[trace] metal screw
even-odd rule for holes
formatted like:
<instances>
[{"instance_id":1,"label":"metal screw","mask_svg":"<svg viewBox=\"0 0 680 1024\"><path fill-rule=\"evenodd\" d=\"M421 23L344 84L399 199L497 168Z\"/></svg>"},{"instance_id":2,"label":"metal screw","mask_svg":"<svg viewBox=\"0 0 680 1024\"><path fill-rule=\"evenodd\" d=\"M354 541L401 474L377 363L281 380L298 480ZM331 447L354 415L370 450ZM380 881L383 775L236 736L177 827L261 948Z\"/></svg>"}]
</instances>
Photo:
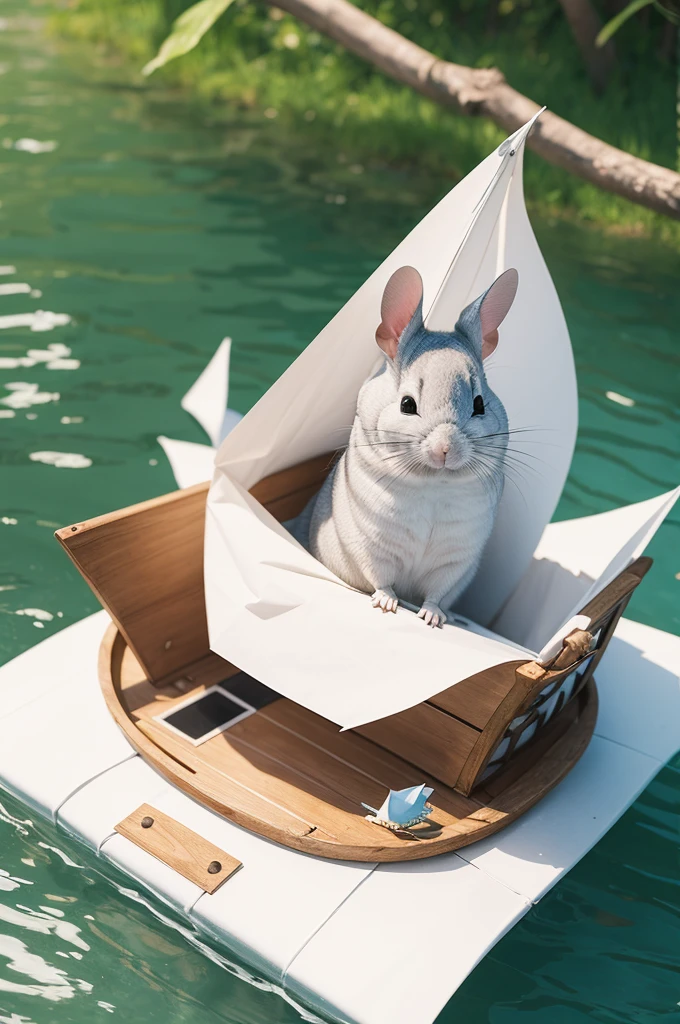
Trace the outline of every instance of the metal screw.
<instances>
[{"instance_id":1,"label":"metal screw","mask_svg":"<svg viewBox=\"0 0 680 1024\"><path fill-rule=\"evenodd\" d=\"M147 829L151 827L154 823L154 819L149 816L145 816L141 822L141 827Z\"/></svg>"},{"instance_id":2,"label":"metal screw","mask_svg":"<svg viewBox=\"0 0 680 1024\"><path fill-rule=\"evenodd\" d=\"M72 532L76 532L78 527L76 526L72 526L71 529Z\"/></svg>"},{"instance_id":3,"label":"metal screw","mask_svg":"<svg viewBox=\"0 0 680 1024\"><path fill-rule=\"evenodd\" d=\"M219 873L222 869L222 864L218 861L214 861L209 864L207 869L208 873L213 874Z\"/></svg>"}]
</instances>

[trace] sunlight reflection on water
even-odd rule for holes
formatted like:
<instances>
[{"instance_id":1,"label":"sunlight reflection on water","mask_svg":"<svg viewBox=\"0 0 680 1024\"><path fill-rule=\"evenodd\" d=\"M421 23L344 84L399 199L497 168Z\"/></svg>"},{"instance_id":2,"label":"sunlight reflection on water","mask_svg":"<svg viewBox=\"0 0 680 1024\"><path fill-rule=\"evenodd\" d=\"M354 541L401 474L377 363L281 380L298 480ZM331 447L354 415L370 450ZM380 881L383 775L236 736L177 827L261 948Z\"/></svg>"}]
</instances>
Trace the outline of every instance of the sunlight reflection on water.
<instances>
[{"instance_id":1,"label":"sunlight reflection on water","mask_svg":"<svg viewBox=\"0 0 680 1024\"><path fill-rule=\"evenodd\" d=\"M242 413L249 408L438 196L445 184L387 168L339 162L327 148L292 144L280 119L211 108L208 127L194 108L154 83L146 93L110 62L98 66L90 49L54 43L17 0L7 0L0 38L0 70L9 145L2 152L0 348L0 660L7 659L98 607L51 537L55 528L171 490L174 482L156 438L159 433L205 444L204 434L180 408L180 399L227 332L233 336L230 403ZM103 1014L174 1024L271 1024L313 1019L284 999L279 988L208 945L156 901L141 895L111 869L114 885L101 879L93 856L8 797L0 811L0 1024L90 1024ZM538 1021L641 1020L677 1012L668 994L677 983L680 905L677 889L677 817L680 806L680 774L667 767L611 834L483 961L440 1020L515 1024L532 1012ZM677 256L643 241L607 240L570 225L537 225L570 324L579 376L581 426L576 458L558 516L589 514L670 489L680 478ZM680 509L654 540L655 567L634 601L633 616L680 633Z\"/></svg>"}]
</instances>

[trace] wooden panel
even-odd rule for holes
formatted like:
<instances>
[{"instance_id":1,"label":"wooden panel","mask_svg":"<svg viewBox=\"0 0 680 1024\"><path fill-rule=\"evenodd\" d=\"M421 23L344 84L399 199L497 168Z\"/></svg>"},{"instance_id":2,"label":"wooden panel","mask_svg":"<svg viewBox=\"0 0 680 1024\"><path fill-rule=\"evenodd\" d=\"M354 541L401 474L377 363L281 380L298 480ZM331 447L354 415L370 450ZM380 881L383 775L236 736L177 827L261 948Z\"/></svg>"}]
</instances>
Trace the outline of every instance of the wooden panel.
<instances>
[{"instance_id":1,"label":"wooden panel","mask_svg":"<svg viewBox=\"0 0 680 1024\"><path fill-rule=\"evenodd\" d=\"M105 608L119 627L149 678L156 679L177 672L206 653L208 642L203 592L203 528L208 484L203 484L57 531L56 535Z\"/></svg>"},{"instance_id":2,"label":"wooden panel","mask_svg":"<svg viewBox=\"0 0 680 1024\"><path fill-rule=\"evenodd\" d=\"M591 618L591 630L621 600L630 596L648 570L652 563L652 558L641 557L618 576L599 594L582 609L582 613Z\"/></svg>"},{"instance_id":3,"label":"wooden panel","mask_svg":"<svg viewBox=\"0 0 680 1024\"><path fill-rule=\"evenodd\" d=\"M210 894L214 893L221 884L242 866L241 862L172 818L147 804L143 804L116 826L114 830Z\"/></svg>"},{"instance_id":4,"label":"wooden panel","mask_svg":"<svg viewBox=\"0 0 680 1024\"><path fill-rule=\"evenodd\" d=\"M151 763L157 763L184 789L204 804L247 827L250 821L265 822L271 831L263 833L271 837L285 835L300 837L308 834L316 828L316 822L305 818L301 812L290 811L277 803L268 790L265 795L251 789L240 780L229 778L226 784L224 772L203 770L207 767L196 755L196 749L185 743L158 724L141 720L133 728L133 735L140 733L149 738L160 755L165 752L170 760L155 756Z\"/></svg>"},{"instance_id":5,"label":"wooden panel","mask_svg":"<svg viewBox=\"0 0 680 1024\"><path fill-rule=\"evenodd\" d=\"M321 829L328 839L346 846L369 845L376 840L375 826L366 821L360 803L329 789L312 778L294 770L256 747L243 743L232 737L233 728L196 747L173 735L160 724L139 723L146 735L194 770L199 784L203 778L222 779L223 798L231 802L237 786L239 799L246 791L265 799L267 807L261 823L274 832L277 811L294 814L316 828ZM399 845L401 841L390 832L381 829L380 846Z\"/></svg>"},{"instance_id":6,"label":"wooden panel","mask_svg":"<svg viewBox=\"0 0 680 1024\"><path fill-rule=\"evenodd\" d=\"M478 800L463 797L440 784L437 778L352 731L340 732L336 725L289 700L283 699L265 707L260 714L284 728L292 734L291 739L307 743L354 767L356 771L380 784L383 796L389 788L395 790L425 783L435 790L429 802L437 809L441 808L451 819L464 818L480 806Z\"/></svg>"},{"instance_id":7,"label":"wooden panel","mask_svg":"<svg viewBox=\"0 0 680 1024\"><path fill-rule=\"evenodd\" d=\"M430 698L427 702L480 730L484 729L501 702L505 699L515 683L515 669L524 661L517 661L493 667L486 671L467 678Z\"/></svg>"},{"instance_id":8,"label":"wooden panel","mask_svg":"<svg viewBox=\"0 0 680 1024\"><path fill-rule=\"evenodd\" d=\"M454 786L465 763L480 735L479 731L428 704L421 704L408 710L361 727L355 731L428 772L448 785Z\"/></svg>"},{"instance_id":9,"label":"wooden panel","mask_svg":"<svg viewBox=\"0 0 680 1024\"><path fill-rule=\"evenodd\" d=\"M534 804L562 778L566 776L585 749L584 732L592 734L597 716L597 693L592 680L586 690L571 704L564 709L565 721L560 721L562 714L550 722L545 732L535 743L521 749L516 756L517 764L510 763L506 772L501 773L484 787L481 796L491 808L506 810L512 807L512 813L516 815Z\"/></svg>"},{"instance_id":10,"label":"wooden panel","mask_svg":"<svg viewBox=\"0 0 680 1024\"><path fill-rule=\"evenodd\" d=\"M379 808L389 789L402 788L399 780L392 779L386 784L360 771L354 763L356 751L346 750L351 760L333 755L321 746L309 742L301 735L294 735L269 718L267 711L277 708L274 704L229 729L229 742L262 752L303 778L310 779L337 795L352 812L365 816L362 802ZM454 823L477 807L461 797L456 813L452 813L439 798L441 794L434 792L431 802L437 809L436 819L441 825ZM422 776L416 777L417 769L413 769L410 785L420 784L425 781Z\"/></svg>"},{"instance_id":11,"label":"wooden panel","mask_svg":"<svg viewBox=\"0 0 680 1024\"><path fill-rule=\"evenodd\" d=\"M156 682L170 679L208 654L208 641L203 582L203 543L206 500L209 486L207 482L59 530L57 538L119 628L149 679ZM251 492L273 514L284 520L298 513L325 478L333 456L324 455L263 479Z\"/></svg>"},{"instance_id":12,"label":"wooden panel","mask_svg":"<svg viewBox=\"0 0 680 1024\"><path fill-rule=\"evenodd\" d=\"M505 776L507 788L494 793L488 806L475 799L465 800L441 782L434 781L434 812L430 820L410 830L393 832L366 822L356 804L363 791L384 793L383 784L393 776L408 785L433 781L419 769L358 735L338 734L336 727L281 699L197 748L152 720L135 717L163 706L173 690L151 692L151 708L139 708L133 715L123 703L128 692L140 697L138 673L131 673L129 690L122 692L120 672L126 661L124 638L111 626L102 645L99 662L102 689L111 714L137 750L172 783L217 812L260 835L312 855L369 862L392 862L422 858L451 851L490 835L511 822L562 778L586 748L595 723L596 701L593 683L578 702L578 715L570 721L566 734L543 751L537 772L533 764L519 776ZM456 723L455 719L433 708L425 709L443 722ZM249 731L237 728L249 722ZM514 768L528 764L523 760Z\"/></svg>"},{"instance_id":13,"label":"wooden panel","mask_svg":"<svg viewBox=\"0 0 680 1024\"><path fill-rule=\"evenodd\" d=\"M315 485L318 491L333 464L335 453L325 453L294 466L270 475L252 487L249 492L263 505L268 508L273 501Z\"/></svg>"},{"instance_id":14,"label":"wooden panel","mask_svg":"<svg viewBox=\"0 0 680 1024\"><path fill-rule=\"evenodd\" d=\"M341 733L336 725L282 697L261 709L258 713L231 727L220 741L201 745L199 749L182 746L182 757L192 756L210 766L224 770L222 745L225 741L255 762L263 760L270 768L273 761L279 764L279 773L304 788L304 779L311 780L325 788L324 799L332 801L335 793L344 808L363 817L362 803L380 806L388 790L426 783L436 789L430 801L437 810L437 820L442 824L449 824L465 817L480 806L479 802L458 795L441 786L439 781L365 739L350 732ZM176 685L157 690L147 683L147 704L137 704L139 693L136 685L131 695L136 704L127 706L134 717L146 723L154 723L155 716L186 700L187 691L178 692ZM206 687L199 685L190 691L196 696Z\"/></svg>"}]
</instances>

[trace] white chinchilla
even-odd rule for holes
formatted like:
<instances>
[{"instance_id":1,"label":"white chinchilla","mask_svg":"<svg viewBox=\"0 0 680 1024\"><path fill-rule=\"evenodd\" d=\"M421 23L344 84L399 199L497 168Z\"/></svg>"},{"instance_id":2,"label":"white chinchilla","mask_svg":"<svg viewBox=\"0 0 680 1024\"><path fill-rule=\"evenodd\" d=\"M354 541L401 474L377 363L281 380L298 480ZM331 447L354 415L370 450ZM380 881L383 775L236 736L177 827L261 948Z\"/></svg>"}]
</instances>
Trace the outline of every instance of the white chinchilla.
<instances>
[{"instance_id":1,"label":"white chinchilla","mask_svg":"<svg viewBox=\"0 0 680 1024\"><path fill-rule=\"evenodd\" d=\"M483 363L498 344L498 328L512 305L518 285L517 270L509 269L462 312L452 332L430 331L424 327L422 312L423 283L416 269L403 267L393 274L385 289L376 339L386 358L378 372L364 383L359 393L355 419L348 445L319 492L289 528L314 556L349 585L372 594L373 605L385 611L396 611L399 598L420 607L419 615L428 625L441 626L446 620L446 612L472 581L491 531L503 490L508 423L503 404L488 386Z\"/></svg>"}]
</instances>

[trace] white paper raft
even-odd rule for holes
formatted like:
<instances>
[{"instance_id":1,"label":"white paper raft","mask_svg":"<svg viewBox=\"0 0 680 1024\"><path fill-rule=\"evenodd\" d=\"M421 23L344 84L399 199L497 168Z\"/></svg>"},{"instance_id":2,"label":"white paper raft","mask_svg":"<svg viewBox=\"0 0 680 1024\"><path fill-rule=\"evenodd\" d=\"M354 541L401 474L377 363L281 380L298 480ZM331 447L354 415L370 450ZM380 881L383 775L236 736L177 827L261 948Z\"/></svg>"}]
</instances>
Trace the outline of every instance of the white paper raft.
<instances>
[{"instance_id":1,"label":"white paper raft","mask_svg":"<svg viewBox=\"0 0 680 1024\"><path fill-rule=\"evenodd\" d=\"M399 266L414 265L423 277L427 326L451 330L460 311L509 266L520 271L517 301L501 327L499 348L487 365L488 378L508 412L514 450L527 455L523 480L507 484L494 529L481 566L460 610L484 625L501 609L508 610L560 497L572 456L577 424L576 385L572 351L560 304L527 218L522 191L522 154L531 121L488 157L423 219L226 438L218 452L206 517L205 586L211 649L274 689L347 729L405 710L473 674L535 652L497 636L447 623L442 630L430 630L406 608L385 616L312 557L247 492L265 476L344 445L355 412L358 389L377 363L375 336L384 284ZM528 628L529 616L520 612L513 639ZM609 563L628 539L609 548ZM559 626L557 600L551 608Z\"/></svg>"}]
</instances>

